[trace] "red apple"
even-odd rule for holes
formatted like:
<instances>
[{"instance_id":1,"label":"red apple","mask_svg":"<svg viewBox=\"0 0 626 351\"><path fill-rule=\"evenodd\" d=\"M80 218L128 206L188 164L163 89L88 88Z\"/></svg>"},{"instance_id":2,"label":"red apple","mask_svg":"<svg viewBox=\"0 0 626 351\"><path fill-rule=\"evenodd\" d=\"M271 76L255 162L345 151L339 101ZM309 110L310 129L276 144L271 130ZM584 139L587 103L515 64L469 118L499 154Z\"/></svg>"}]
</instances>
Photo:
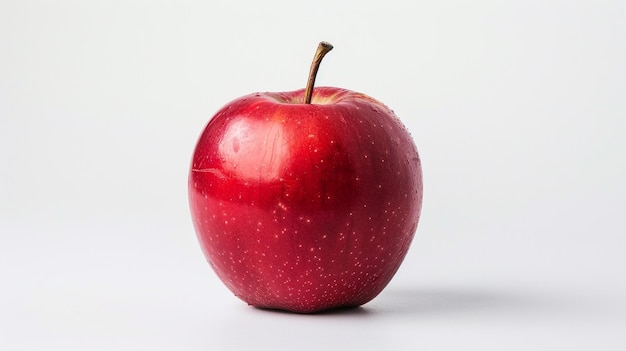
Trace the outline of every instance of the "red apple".
<instances>
[{"instance_id":1,"label":"red apple","mask_svg":"<svg viewBox=\"0 0 626 351\"><path fill-rule=\"evenodd\" d=\"M196 146L189 176L189 195L192 218L203 252L217 275L237 297L255 307L309 313L334 308L362 305L377 296L390 281L406 255L418 224L422 201L422 178L420 160L410 134L393 112L383 104L361 93L330 87L312 88L320 58L332 47L322 42L314 60L307 90L279 93L256 93L236 99L225 106L209 121Z\"/></svg>"}]
</instances>

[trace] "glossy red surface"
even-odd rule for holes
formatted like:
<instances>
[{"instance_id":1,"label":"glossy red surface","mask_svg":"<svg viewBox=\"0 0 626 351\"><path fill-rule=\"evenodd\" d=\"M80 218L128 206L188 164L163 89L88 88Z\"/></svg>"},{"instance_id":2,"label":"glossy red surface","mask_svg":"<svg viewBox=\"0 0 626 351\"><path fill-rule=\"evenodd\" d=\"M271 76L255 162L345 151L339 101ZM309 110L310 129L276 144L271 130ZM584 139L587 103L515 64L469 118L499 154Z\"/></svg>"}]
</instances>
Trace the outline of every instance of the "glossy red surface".
<instances>
[{"instance_id":1,"label":"glossy red surface","mask_svg":"<svg viewBox=\"0 0 626 351\"><path fill-rule=\"evenodd\" d=\"M416 230L422 204L422 181L420 161L414 143L403 125L387 107L364 95L336 88L316 88L312 105L300 104L303 92L254 94L240 98L223 107L210 121L199 139L193 157L189 180L190 205L195 228L202 248L210 264L221 279L239 298L254 306L302 312L313 312L336 307L361 305L373 299L389 282L405 256Z\"/></svg>"}]
</instances>

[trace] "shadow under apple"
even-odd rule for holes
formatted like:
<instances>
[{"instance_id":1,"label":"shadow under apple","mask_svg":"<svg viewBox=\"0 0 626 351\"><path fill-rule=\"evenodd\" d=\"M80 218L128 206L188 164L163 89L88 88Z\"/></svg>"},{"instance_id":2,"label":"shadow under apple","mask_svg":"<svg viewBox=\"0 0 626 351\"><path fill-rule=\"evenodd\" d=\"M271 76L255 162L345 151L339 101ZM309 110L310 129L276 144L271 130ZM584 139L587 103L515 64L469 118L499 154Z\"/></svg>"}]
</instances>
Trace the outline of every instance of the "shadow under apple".
<instances>
[{"instance_id":1,"label":"shadow under apple","mask_svg":"<svg viewBox=\"0 0 626 351\"><path fill-rule=\"evenodd\" d=\"M446 287L399 287L385 290L371 302L362 306L337 308L308 314L301 314L288 311L273 309L250 307L260 312L275 314L313 316L332 318L346 317L355 318L370 317L388 315L419 315L446 314L480 312L500 312L529 311L557 307L558 303L548 297L526 292L515 292L498 289L471 289L463 287L456 288Z\"/></svg>"}]
</instances>

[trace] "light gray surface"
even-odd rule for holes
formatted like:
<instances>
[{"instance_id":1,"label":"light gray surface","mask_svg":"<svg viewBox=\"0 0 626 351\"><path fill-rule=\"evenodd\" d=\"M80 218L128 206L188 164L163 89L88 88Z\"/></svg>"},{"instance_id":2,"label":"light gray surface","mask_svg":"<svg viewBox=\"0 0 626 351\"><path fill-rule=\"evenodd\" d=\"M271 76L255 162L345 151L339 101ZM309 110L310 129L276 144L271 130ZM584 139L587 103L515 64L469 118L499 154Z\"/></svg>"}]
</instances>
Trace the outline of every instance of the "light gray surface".
<instances>
[{"instance_id":1,"label":"light gray surface","mask_svg":"<svg viewBox=\"0 0 626 351\"><path fill-rule=\"evenodd\" d=\"M0 350L119 350L338 349L623 350L626 346L626 267L625 249L626 167L626 9L620 1L400 2L346 1L274 2L0 1ZM189 218L186 194L187 168L196 139L211 115L231 99L255 91L286 91L303 87L315 46L322 39L335 44L319 72L318 83L366 92L393 108L413 134L423 160L425 189L423 214L417 237L401 270L380 297L358 310L340 314L304 316L255 310L236 300L219 282L200 253Z\"/></svg>"}]
</instances>

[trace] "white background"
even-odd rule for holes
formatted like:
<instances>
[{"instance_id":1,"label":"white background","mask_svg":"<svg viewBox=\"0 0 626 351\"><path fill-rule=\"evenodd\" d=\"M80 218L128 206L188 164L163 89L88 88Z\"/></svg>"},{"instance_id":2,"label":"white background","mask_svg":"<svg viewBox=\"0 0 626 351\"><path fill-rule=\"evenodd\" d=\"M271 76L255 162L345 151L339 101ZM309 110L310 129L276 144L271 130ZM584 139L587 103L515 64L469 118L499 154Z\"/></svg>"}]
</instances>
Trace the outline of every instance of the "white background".
<instances>
[{"instance_id":1,"label":"white background","mask_svg":"<svg viewBox=\"0 0 626 351\"><path fill-rule=\"evenodd\" d=\"M212 350L245 349L290 350L377 349L447 350L626 350L626 134L626 6L623 1L175 1L0 1L0 350ZM236 299L218 280L200 253L188 213L186 182L189 162L197 138L212 114L231 99L256 91L286 91L303 88L314 49L321 39L336 45L319 70L318 85L338 86L367 93L391 106L412 132L422 157L425 186L423 215L414 244L395 279L376 300L348 313L306 316L255 310Z\"/></svg>"}]
</instances>

